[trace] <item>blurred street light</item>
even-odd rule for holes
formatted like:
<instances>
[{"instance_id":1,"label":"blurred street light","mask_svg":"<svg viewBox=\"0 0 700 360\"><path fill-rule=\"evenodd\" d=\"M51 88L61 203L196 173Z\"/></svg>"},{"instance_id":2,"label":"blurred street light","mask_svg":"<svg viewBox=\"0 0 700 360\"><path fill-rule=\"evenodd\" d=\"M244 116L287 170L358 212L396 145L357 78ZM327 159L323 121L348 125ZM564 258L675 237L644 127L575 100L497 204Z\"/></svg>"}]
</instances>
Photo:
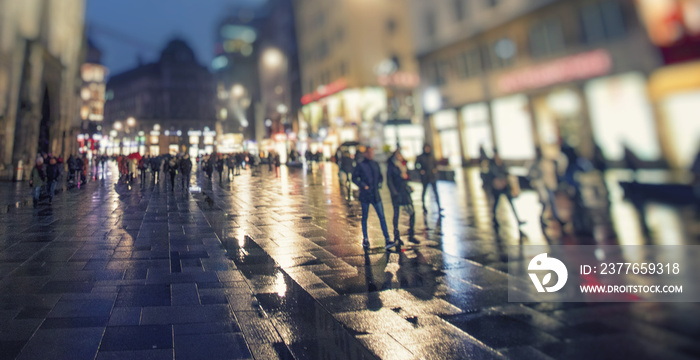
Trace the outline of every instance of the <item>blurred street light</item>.
<instances>
[{"instance_id":1,"label":"blurred street light","mask_svg":"<svg viewBox=\"0 0 700 360\"><path fill-rule=\"evenodd\" d=\"M279 104L277 107L277 112L283 115L287 113L288 109L288 107L284 104Z\"/></svg>"},{"instance_id":2,"label":"blurred street light","mask_svg":"<svg viewBox=\"0 0 700 360\"><path fill-rule=\"evenodd\" d=\"M243 96L245 93L245 88L240 84L234 84L232 88L232 94L235 98L239 98Z\"/></svg>"},{"instance_id":3,"label":"blurred street light","mask_svg":"<svg viewBox=\"0 0 700 360\"><path fill-rule=\"evenodd\" d=\"M273 69L279 68L283 64L284 56L281 51L275 48L270 48L264 51L263 58L263 62L266 67Z\"/></svg>"},{"instance_id":4,"label":"blurred street light","mask_svg":"<svg viewBox=\"0 0 700 360\"><path fill-rule=\"evenodd\" d=\"M116 121L113 125L113 126L115 130L120 131L122 128L122 123L118 121Z\"/></svg>"},{"instance_id":5,"label":"blurred street light","mask_svg":"<svg viewBox=\"0 0 700 360\"><path fill-rule=\"evenodd\" d=\"M134 117L130 117L126 119L127 126L132 127L135 125L136 121Z\"/></svg>"},{"instance_id":6,"label":"blurred street light","mask_svg":"<svg viewBox=\"0 0 700 360\"><path fill-rule=\"evenodd\" d=\"M424 91L423 98L424 108L427 113L432 113L438 111L442 106L442 96L439 89L434 87L430 87Z\"/></svg>"}]
</instances>

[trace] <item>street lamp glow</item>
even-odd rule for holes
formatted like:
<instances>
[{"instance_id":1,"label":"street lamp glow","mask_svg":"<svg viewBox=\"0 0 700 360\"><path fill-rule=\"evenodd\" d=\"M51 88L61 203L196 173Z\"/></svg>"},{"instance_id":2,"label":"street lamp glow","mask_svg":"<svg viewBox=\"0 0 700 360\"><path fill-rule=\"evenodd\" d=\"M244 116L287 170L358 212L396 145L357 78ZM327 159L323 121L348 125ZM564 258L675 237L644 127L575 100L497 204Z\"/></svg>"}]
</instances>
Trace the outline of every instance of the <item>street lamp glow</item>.
<instances>
[{"instance_id":1,"label":"street lamp glow","mask_svg":"<svg viewBox=\"0 0 700 360\"><path fill-rule=\"evenodd\" d=\"M129 117L126 121L128 126L131 127L133 127L134 126L136 121L134 117Z\"/></svg>"},{"instance_id":2,"label":"street lamp glow","mask_svg":"<svg viewBox=\"0 0 700 360\"><path fill-rule=\"evenodd\" d=\"M442 105L442 96L439 89L434 87L430 87L424 91L423 97L423 101L424 109L427 113L432 113L437 111L441 109Z\"/></svg>"},{"instance_id":3,"label":"street lamp glow","mask_svg":"<svg viewBox=\"0 0 700 360\"><path fill-rule=\"evenodd\" d=\"M245 88L240 84L234 84L232 88L232 95L237 98L238 98L244 95L245 91Z\"/></svg>"},{"instance_id":4,"label":"street lamp glow","mask_svg":"<svg viewBox=\"0 0 700 360\"><path fill-rule=\"evenodd\" d=\"M118 121L113 124L114 129L118 131L122 129L122 123Z\"/></svg>"},{"instance_id":5,"label":"street lamp glow","mask_svg":"<svg viewBox=\"0 0 700 360\"><path fill-rule=\"evenodd\" d=\"M273 48L269 48L271 49L267 49L263 55L263 61L265 65L270 68L277 68L282 65L283 59L284 56L280 50Z\"/></svg>"}]
</instances>

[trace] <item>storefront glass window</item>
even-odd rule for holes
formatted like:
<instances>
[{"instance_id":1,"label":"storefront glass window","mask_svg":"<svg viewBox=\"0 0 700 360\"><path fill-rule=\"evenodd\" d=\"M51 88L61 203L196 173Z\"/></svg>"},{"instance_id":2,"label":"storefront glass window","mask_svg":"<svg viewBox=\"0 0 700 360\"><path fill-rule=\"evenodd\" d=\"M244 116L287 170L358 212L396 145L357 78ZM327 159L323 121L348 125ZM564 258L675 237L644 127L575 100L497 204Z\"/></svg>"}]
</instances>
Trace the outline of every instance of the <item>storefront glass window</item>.
<instances>
[{"instance_id":1,"label":"storefront glass window","mask_svg":"<svg viewBox=\"0 0 700 360\"><path fill-rule=\"evenodd\" d=\"M621 75L592 80L585 85L585 93L590 108L589 111L595 140L602 150L607 159L618 161L623 159L625 145L641 160L646 161L658 160L660 153L657 134L649 101L647 97L645 77L638 73L629 73Z\"/></svg>"},{"instance_id":2,"label":"storefront glass window","mask_svg":"<svg viewBox=\"0 0 700 360\"><path fill-rule=\"evenodd\" d=\"M493 115L495 136L500 156L504 159L517 160L530 159L534 158L534 145L530 113L528 109L528 98L524 95L515 95L494 100L492 104L492 111Z\"/></svg>"},{"instance_id":3,"label":"storefront glass window","mask_svg":"<svg viewBox=\"0 0 700 360\"><path fill-rule=\"evenodd\" d=\"M489 117L488 108L486 103L478 103L464 106L462 109L463 131L464 157L468 159L478 159L480 156L480 147L483 147L486 153L490 158L493 154L493 147Z\"/></svg>"},{"instance_id":4,"label":"storefront glass window","mask_svg":"<svg viewBox=\"0 0 700 360\"><path fill-rule=\"evenodd\" d=\"M688 169L692 164L696 155L700 149L700 122L697 117L690 114L700 114L700 91L694 91L673 95L664 100L661 104L666 122L669 126L670 138L674 140L670 142L678 167Z\"/></svg>"},{"instance_id":5,"label":"storefront glass window","mask_svg":"<svg viewBox=\"0 0 700 360\"><path fill-rule=\"evenodd\" d=\"M444 110L435 114L433 118L435 128L438 132L442 159L447 159L451 166L460 166L462 155L460 141L457 126L457 112L454 110Z\"/></svg>"}]
</instances>

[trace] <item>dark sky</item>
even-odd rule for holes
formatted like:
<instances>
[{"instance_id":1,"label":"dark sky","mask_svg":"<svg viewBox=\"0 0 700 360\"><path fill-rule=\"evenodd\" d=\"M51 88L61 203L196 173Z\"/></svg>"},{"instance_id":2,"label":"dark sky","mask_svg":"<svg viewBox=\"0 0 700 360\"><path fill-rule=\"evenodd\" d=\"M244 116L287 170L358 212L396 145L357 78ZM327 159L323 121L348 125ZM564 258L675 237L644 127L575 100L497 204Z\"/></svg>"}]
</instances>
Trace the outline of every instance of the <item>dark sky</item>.
<instances>
[{"instance_id":1,"label":"dark sky","mask_svg":"<svg viewBox=\"0 0 700 360\"><path fill-rule=\"evenodd\" d=\"M86 22L88 26L88 33L103 53L102 61L110 70L111 75L119 73L138 65L137 59L140 54L146 62L157 60L160 52L171 38L178 37L184 39L194 50L200 63L209 67L212 59L217 25L227 12L239 5L252 5L262 3L266 0L87 0ZM89 24L95 24L94 28L90 31Z\"/></svg>"}]
</instances>

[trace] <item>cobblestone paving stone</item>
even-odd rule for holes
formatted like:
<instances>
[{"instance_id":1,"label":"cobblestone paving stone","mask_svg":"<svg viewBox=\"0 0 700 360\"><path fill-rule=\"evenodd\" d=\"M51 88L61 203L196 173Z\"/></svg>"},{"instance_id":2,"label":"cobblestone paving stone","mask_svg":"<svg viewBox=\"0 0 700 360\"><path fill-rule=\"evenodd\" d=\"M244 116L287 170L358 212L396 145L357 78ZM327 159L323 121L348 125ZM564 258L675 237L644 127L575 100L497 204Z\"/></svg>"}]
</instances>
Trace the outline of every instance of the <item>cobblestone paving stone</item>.
<instances>
[{"instance_id":1,"label":"cobblestone paving stone","mask_svg":"<svg viewBox=\"0 0 700 360\"><path fill-rule=\"evenodd\" d=\"M662 304L508 303L505 245L516 240L506 237L498 242L484 216L484 203L466 183L439 183L446 217L416 215L420 245L386 254L376 218L370 217L370 236L374 247L367 253L361 247L359 203L346 201L339 189L335 166L328 164L308 170L282 168L277 176L264 170L261 176L242 175L220 184L199 178L202 193L187 195L178 188L172 193L163 185L126 187L108 180L89 183L86 188L59 194L52 205L13 207L0 216L0 359L230 359L321 358L452 359L477 358L556 359L621 358L697 358L700 354L698 318L700 309L696 304ZM393 215L387 192L383 193L388 220ZM420 209L420 184L415 184L416 208Z\"/></svg>"}]
</instances>

